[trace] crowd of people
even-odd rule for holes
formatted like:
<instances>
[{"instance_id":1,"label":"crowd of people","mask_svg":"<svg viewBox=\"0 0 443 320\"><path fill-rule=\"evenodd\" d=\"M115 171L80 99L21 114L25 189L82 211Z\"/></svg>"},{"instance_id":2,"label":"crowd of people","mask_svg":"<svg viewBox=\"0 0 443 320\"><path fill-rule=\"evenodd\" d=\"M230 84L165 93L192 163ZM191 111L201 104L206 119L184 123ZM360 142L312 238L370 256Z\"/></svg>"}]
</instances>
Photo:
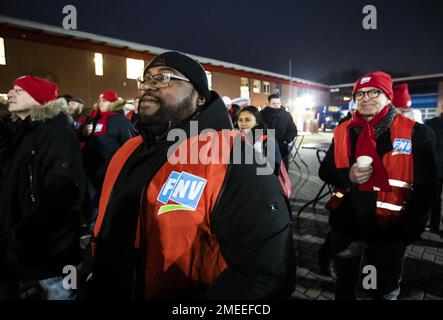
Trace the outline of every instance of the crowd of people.
<instances>
[{"instance_id":1,"label":"crowd of people","mask_svg":"<svg viewBox=\"0 0 443 320\"><path fill-rule=\"evenodd\" d=\"M42 299L288 299L295 289L297 268L291 225L291 183L288 172L290 155L297 130L291 115L281 104L280 95L269 94L267 107L261 110L253 106L240 107L209 89L205 71L198 62L179 52L164 52L150 61L137 83L137 93L130 112L126 101L113 90L105 89L90 110L81 98L70 95L59 96L57 85L49 80L32 76L23 76L15 80L8 94L7 112L0 119L0 293L0 299L20 299L20 287L34 286ZM438 231L441 218L442 162L443 124L440 116L423 125L407 117L410 106L406 84L394 87L390 76L382 72L371 72L357 79L352 93L356 106L334 131L333 141L320 168L319 177L335 188L329 202L331 232L322 250L336 263L336 299L355 299L363 262L377 267L378 285L371 293L375 299L395 299L399 296L405 247L421 237L431 212L430 227ZM229 161L186 163L170 161L174 154L183 147L196 146L197 153L207 152L207 130L222 148L225 141L239 144L242 156L250 153L273 160L271 174L261 175L256 172L262 166L254 156L252 163L232 161L236 158L234 147L225 155ZM64 269L67 265L82 268L81 293L66 285ZM185 133L185 138L179 141L169 139L169 134L178 129ZM363 166L358 163L360 156L370 156L372 163Z\"/></svg>"}]
</instances>

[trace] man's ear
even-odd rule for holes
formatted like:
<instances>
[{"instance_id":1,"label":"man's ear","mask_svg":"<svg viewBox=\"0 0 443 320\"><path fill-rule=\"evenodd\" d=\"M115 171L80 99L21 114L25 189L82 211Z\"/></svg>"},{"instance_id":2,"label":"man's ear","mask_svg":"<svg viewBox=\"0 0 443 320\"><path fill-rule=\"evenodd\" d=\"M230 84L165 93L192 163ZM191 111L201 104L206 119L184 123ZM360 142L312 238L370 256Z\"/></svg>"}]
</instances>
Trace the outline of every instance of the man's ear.
<instances>
[{"instance_id":1,"label":"man's ear","mask_svg":"<svg viewBox=\"0 0 443 320\"><path fill-rule=\"evenodd\" d=\"M197 105L198 107L202 106L206 103L206 99L203 96L199 95L198 96L197 101Z\"/></svg>"}]
</instances>

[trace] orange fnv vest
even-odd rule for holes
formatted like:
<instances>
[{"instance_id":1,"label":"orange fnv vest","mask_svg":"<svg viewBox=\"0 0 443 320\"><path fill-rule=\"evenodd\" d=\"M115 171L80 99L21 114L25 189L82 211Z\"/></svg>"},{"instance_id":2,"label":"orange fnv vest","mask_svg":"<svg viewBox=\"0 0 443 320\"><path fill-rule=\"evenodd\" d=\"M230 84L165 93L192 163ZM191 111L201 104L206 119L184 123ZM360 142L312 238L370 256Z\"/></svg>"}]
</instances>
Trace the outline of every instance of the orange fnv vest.
<instances>
[{"instance_id":1,"label":"orange fnv vest","mask_svg":"<svg viewBox=\"0 0 443 320\"><path fill-rule=\"evenodd\" d=\"M393 146L393 150L383 155L382 162L387 171L389 182L392 192L384 192L373 190L377 193L376 212L376 222L380 225L386 225L398 219L404 211L409 199L410 193L413 187L413 163L412 134L415 121L400 115L396 115L392 123L391 130L391 141ZM350 154L349 141L350 143L348 132L351 119L340 124L334 131L334 156L337 169L344 168L350 168L349 160ZM342 191L334 190L332 198L342 198L344 195Z\"/></svg>"},{"instance_id":2,"label":"orange fnv vest","mask_svg":"<svg viewBox=\"0 0 443 320\"><path fill-rule=\"evenodd\" d=\"M144 286L144 295L146 299L165 299L190 297L208 288L222 271L226 269L227 265L220 251L219 243L211 230L210 221L211 214L214 210L228 169L228 160L235 135L229 132L214 132L186 139L166 161L148 185L142 215L138 225L136 239L134 246L141 249L145 255ZM111 161L106 174L99 205L99 212L94 231L94 239L98 238L112 191L113 186L126 161L143 141L140 136L126 142L117 152ZM192 164L191 158L195 156L195 150L197 154L218 157L223 160L208 164ZM182 159L187 158L187 164L175 163L178 158ZM93 245L93 252L101 249ZM179 157L174 157L183 150Z\"/></svg>"}]
</instances>

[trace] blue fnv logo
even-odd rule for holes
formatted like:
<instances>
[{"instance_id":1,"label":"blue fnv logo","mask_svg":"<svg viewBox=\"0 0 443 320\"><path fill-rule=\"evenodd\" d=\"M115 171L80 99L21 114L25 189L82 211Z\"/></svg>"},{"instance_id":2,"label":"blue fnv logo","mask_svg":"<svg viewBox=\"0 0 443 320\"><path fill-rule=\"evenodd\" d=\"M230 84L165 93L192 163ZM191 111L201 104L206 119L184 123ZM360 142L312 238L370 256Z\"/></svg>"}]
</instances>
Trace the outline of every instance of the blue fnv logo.
<instances>
[{"instance_id":1,"label":"blue fnv logo","mask_svg":"<svg viewBox=\"0 0 443 320\"><path fill-rule=\"evenodd\" d=\"M161 190L157 198L158 201L164 204L159 210L158 215L171 211L180 210L187 210L194 211L197 207L206 184L207 180L185 172L180 173L173 171L163 185ZM169 199L178 204L167 204Z\"/></svg>"},{"instance_id":2,"label":"blue fnv logo","mask_svg":"<svg viewBox=\"0 0 443 320\"><path fill-rule=\"evenodd\" d=\"M393 155L398 154L411 154L412 146L411 140L399 138L396 138L393 143Z\"/></svg>"}]
</instances>

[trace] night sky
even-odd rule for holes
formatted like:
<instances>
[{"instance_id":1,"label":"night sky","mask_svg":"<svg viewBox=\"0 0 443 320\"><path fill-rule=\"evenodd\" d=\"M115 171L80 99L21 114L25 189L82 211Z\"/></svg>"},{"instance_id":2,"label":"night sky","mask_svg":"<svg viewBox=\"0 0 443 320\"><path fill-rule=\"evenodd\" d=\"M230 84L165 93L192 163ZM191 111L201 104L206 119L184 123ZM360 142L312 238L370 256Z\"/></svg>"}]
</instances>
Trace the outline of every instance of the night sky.
<instances>
[{"instance_id":1,"label":"night sky","mask_svg":"<svg viewBox=\"0 0 443 320\"><path fill-rule=\"evenodd\" d=\"M194 1L179 0L135 1L57 1L41 0L37 1L1 1L0 14L62 27L62 8L68 4L75 5L78 11L78 30L180 51L284 74L289 74L289 59L293 61L293 76L315 81L327 82L331 72L342 72L353 69L364 71L379 69L386 70L397 74L418 75L443 72L443 0L438 0L330 1L263 0L249 1L240 0ZM369 31L362 29L363 16L362 9L367 3L377 7L378 29Z\"/></svg>"}]
</instances>

